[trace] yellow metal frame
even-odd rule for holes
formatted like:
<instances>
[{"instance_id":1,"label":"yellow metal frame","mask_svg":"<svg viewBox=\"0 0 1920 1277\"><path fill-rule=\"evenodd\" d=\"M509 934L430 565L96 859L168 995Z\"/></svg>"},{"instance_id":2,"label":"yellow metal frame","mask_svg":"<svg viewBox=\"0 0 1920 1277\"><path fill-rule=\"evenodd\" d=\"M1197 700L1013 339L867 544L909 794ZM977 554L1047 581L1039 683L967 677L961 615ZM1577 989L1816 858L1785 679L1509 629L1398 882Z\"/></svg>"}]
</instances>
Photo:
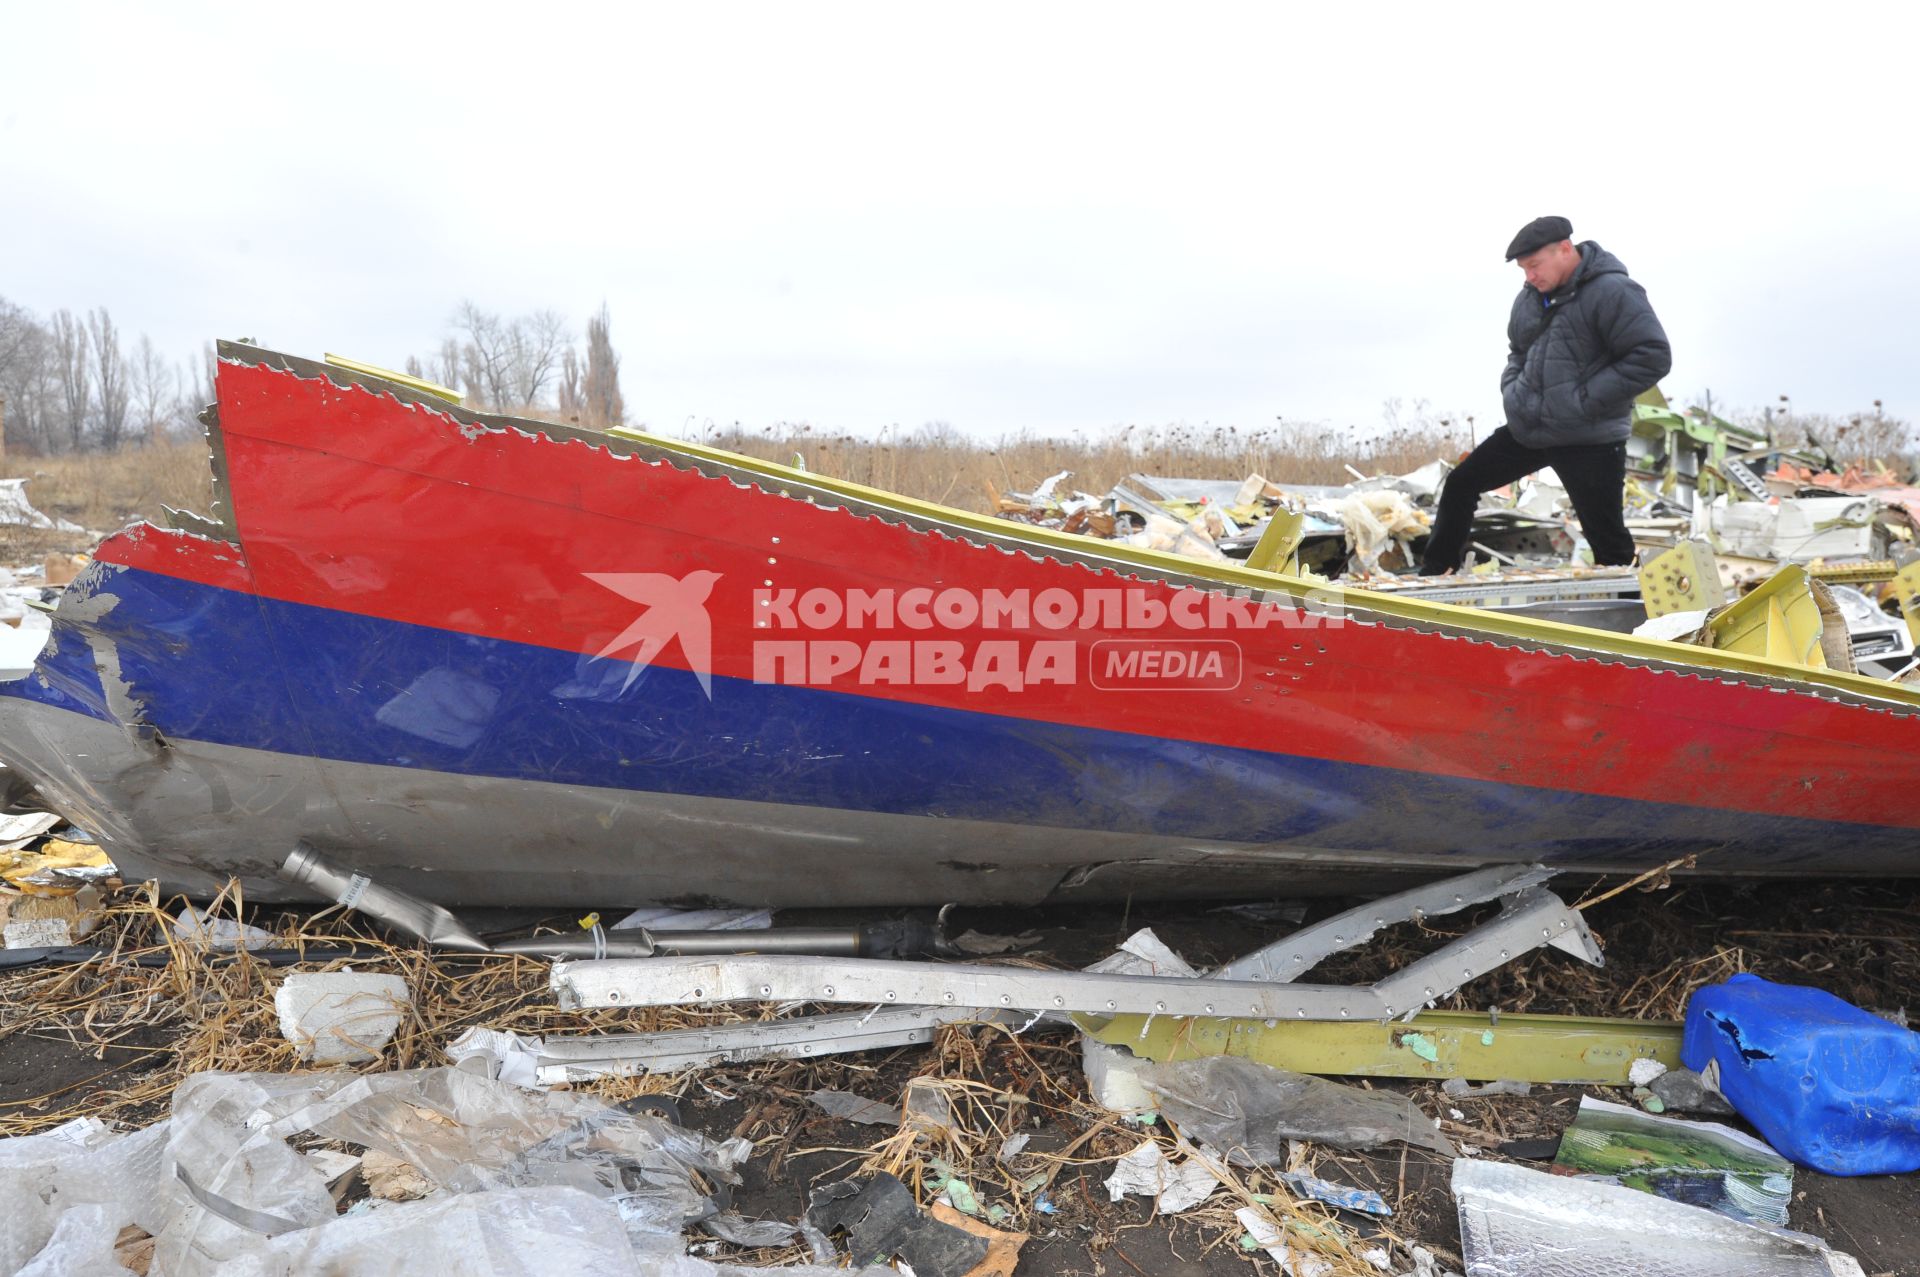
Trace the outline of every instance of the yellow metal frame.
<instances>
[{"instance_id":1,"label":"yellow metal frame","mask_svg":"<svg viewBox=\"0 0 1920 1277\"><path fill-rule=\"evenodd\" d=\"M1825 670L1828 665L1821 643L1825 623L1811 589L1811 580L1802 566L1790 564L1707 622L1716 649L1739 651L1781 663Z\"/></svg>"},{"instance_id":2,"label":"yellow metal frame","mask_svg":"<svg viewBox=\"0 0 1920 1277\"><path fill-rule=\"evenodd\" d=\"M1679 1068L1683 1026L1678 1022L1559 1016L1427 1011L1406 1022L1279 1021L1127 1015L1104 1018L1076 1015L1074 1020L1094 1039L1157 1062L1233 1054L1297 1072L1324 1075L1524 1081L1538 1083L1625 1085L1634 1059L1649 1058Z\"/></svg>"},{"instance_id":3,"label":"yellow metal frame","mask_svg":"<svg viewBox=\"0 0 1920 1277\"><path fill-rule=\"evenodd\" d=\"M1348 588L1224 562L1204 561L970 512L692 442L664 437L625 427L613 427L608 435L759 475L773 492L820 492L880 506L988 536L997 541L1094 556L1158 573L1200 579L1225 587L1278 592L1316 601L1330 611L1348 608L1409 621L1494 636L1695 667L1782 678L1899 704L1920 706L1920 688L1863 676L1791 665L1748 654L1584 628L1536 618Z\"/></svg>"},{"instance_id":4,"label":"yellow metal frame","mask_svg":"<svg viewBox=\"0 0 1920 1277\"><path fill-rule=\"evenodd\" d=\"M1828 584L1858 585L1884 583L1892 580L1897 576L1896 565L1890 560L1851 562L1835 564L1816 563L1807 565L1808 574L1815 579Z\"/></svg>"}]
</instances>

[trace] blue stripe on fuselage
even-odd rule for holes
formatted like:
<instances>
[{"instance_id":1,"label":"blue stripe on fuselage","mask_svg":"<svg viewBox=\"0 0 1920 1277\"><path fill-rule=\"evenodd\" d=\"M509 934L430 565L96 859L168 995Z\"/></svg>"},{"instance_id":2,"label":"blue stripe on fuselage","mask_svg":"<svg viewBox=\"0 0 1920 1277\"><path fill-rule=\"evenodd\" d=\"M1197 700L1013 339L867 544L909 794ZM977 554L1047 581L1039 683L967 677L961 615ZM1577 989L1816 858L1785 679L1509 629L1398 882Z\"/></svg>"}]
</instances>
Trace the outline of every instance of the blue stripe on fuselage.
<instances>
[{"instance_id":1,"label":"blue stripe on fuselage","mask_svg":"<svg viewBox=\"0 0 1920 1277\"><path fill-rule=\"evenodd\" d=\"M1904 861L1916 842L1911 832L1584 795L1094 729L715 676L710 701L692 673L654 666L637 672L627 663L252 596L134 569L95 567L94 592L114 599L81 626L55 615L55 639L36 674L0 687L0 692L107 718L93 646L110 640L129 699L163 736L337 760L462 774L830 808L1225 841L1496 859L1519 853L1596 860L1754 839L1752 862L1784 866L1817 855L1804 840L1847 836L1862 857Z\"/></svg>"}]
</instances>

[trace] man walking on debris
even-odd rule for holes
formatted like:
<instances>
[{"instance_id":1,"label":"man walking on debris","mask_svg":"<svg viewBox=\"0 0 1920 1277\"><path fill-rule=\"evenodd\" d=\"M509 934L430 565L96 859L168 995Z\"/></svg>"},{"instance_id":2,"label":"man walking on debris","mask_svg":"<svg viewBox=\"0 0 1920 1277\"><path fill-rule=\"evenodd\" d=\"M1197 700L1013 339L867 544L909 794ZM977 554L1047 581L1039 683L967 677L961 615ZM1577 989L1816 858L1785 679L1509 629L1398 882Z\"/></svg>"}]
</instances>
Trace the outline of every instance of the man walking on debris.
<instances>
[{"instance_id":1,"label":"man walking on debris","mask_svg":"<svg viewBox=\"0 0 1920 1277\"><path fill-rule=\"evenodd\" d=\"M1550 466L1566 489L1597 565L1628 565L1635 560L1635 545L1624 524L1625 443L1631 431L1632 401L1671 370L1671 346L1641 287L1629 278L1623 263L1592 240L1573 245L1571 223L1563 217L1540 217L1522 228L1505 253L1525 271L1526 283L1513 304L1508 330L1510 353L1502 379L1506 421L1447 477L1420 571L1426 576L1450 572L1461 565L1480 495Z\"/></svg>"}]
</instances>

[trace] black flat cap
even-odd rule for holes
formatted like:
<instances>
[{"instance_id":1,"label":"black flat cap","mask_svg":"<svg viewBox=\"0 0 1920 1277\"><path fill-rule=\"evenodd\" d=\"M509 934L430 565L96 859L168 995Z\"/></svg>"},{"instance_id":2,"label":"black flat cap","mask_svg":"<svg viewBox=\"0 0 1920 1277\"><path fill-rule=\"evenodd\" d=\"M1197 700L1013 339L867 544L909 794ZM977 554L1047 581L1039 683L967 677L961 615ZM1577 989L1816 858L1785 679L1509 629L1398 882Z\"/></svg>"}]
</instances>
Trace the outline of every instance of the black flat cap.
<instances>
[{"instance_id":1,"label":"black flat cap","mask_svg":"<svg viewBox=\"0 0 1920 1277\"><path fill-rule=\"evenodd\" d=\"M1519 232L1507 248L1505 260L1512 261L1530 254L1559 241L1571 239L1572 233L1572 223L1564 217L1546 216L1529 221Z\"/></svg>"}]
</instances>

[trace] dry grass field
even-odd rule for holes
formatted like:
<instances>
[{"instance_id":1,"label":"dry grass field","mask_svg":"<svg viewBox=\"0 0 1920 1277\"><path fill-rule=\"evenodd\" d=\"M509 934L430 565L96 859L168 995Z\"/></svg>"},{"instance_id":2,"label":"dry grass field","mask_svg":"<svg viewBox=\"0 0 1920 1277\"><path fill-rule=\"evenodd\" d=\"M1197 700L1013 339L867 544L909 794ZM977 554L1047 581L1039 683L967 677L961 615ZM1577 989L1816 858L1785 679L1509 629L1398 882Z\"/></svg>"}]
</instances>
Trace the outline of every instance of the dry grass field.
<instances>
[{"instance_id":1,"label":"dry grass field","mask_svg":"<svg viewBox=\"0 0 1920 1277\"><path fill-rule=\"evenodd\" d=\"M847 435L824 435L808 429L716 432L700 441L759 458L791 464L797 456L810 471L979 512L988 512L988 484L1002 493L1028 491L1061 470L1073 472L1060 491L1083 490L1100 496L1129 472L1172 477L1242 479L1251 473L1294 483L1340 484L1352 481L1349 464L1364 474L1403 473L1440 457L1455 459L1470 447L1464 426L1450 430L1440 425L1402 429L1362 440L1329 428L1286 424L1264 429L1170 427L1064 440L1014 435L987 444L935 428L868 439Z\"/></svg>"},{"instance_id":2,"label":"dry grass field","mask_svg":"<svg viewBox=\"0 0 1920 1277\"><path fill-rule=\"evenodd\" d=\"M1284 483L1341 484L1360 474L1404 473L1441 457L1454 461L1473 446L1468 425L1416 413L1412 423L1367 436L1330 427L1287 422L1248 431L1229 427L1134 428L1066 439L1021 434L984 442L939 425L862 437L803 426L705 432L699 442L823 474L977 512L990 512L989 488L1002 494L1029 491L1052 475L1071 471L1059 490L1102 494L1129 472L1173 477L1239 479L1255 473ZM206 444L200 438L105 453L55 457L9 457L0 462L0 477L28 477L28 499L42 511L103 535L136 518L158 518L162 504L204 513L211 497ZM86 550L91 540L76 535L0 528L0 562L25 562L51 550ZM1876 436L1871 455L1895 455L1903 471L1910 460Z\"/></svg>"},{"instance_id":3,"label":"dry grass field","mask_svg":"<svg viewBox=\"0 0 1920 1277\"><path fill-rule=\"evenodd\" d=\"M159 520L162 505L204 512L212 495L206 443L198 437L189 441L123 449L119 451L48 457L10 455L0 462L0 477L27 478L27 499L44 514L80 525L94 536L0 526L0 563L25 563L52 551L85 552L99 537L139 518Z\"/></svg>"},{"instance_id":4,"label":"dry grass field","mask_svg":"<svg viewBox=\"0 0 1920 1277\"><path fill-rule=\"evenodd\" d=\"M1003 493L1029 491L1055 472L1073 472L1061 488L1102 494L1127 473L1239 479L1253 472L1294 483L1349 482L1348 464L1365 473L1404 472L1441 456L1456 457L1469 446L1463 429L1450 433L1438 425L1405 429L1359 442L1338 431L1284 424L1263 430L1164 428L1068 440L1019 435L985 443L939 428L867 438L821 433L805 428L707 434L701 442L788 465L798 456L808 470L978 512L988 512L988 485ZM28 498L41 512L103 535L137 518L160 519L162 505L205 513L212 494L206 444L196 439L111 452L49 457L12 455L0 462L0 477L26 477ZM0 562L30 562L51 551L86 551L95 537L0 526Z\"/></svg>"}]
</instances>

